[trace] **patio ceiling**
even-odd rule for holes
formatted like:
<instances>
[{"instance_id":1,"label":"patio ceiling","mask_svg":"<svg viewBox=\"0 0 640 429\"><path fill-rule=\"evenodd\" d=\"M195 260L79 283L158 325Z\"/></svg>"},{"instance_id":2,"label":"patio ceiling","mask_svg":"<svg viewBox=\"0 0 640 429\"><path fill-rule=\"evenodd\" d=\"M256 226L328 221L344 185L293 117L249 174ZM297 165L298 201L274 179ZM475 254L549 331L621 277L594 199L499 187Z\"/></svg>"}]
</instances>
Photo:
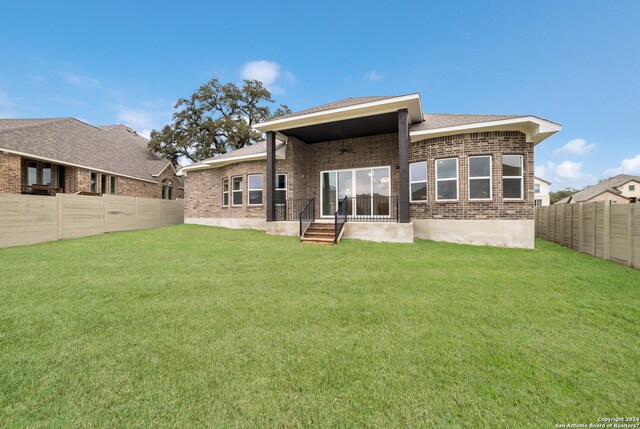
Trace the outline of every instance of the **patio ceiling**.
<instances>
[{"instance_id":1,"label":"patio ceiling","mask_svg":"<svg viewBox=\"0 0 640 429\"><path fill-rule=\"evenodd\" d=\"M355 118L288 129L278 131L288 137L294 137L299 139L306 143L316 143L329 141L391 133L396 133L398 130L398 116L397 112L391 112L382 114Z\"/></svg>"}]
</instances>

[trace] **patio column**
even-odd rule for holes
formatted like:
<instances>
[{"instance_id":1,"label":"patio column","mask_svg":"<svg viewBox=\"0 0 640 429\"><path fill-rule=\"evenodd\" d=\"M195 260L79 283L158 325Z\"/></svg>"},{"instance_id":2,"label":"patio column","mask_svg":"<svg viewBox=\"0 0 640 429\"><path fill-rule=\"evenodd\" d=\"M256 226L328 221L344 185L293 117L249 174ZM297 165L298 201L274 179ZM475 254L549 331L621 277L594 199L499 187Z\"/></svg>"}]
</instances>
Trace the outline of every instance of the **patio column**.
<instances>
[{"instance_id":1,"label":"patio column","mask_svg":"<svg viewBox=\"0 0 640 429\"><path fill-rule=\"evenodd\" d=\"M270 131L266 133L266 202L267 214L266 218L267 222L275 221L275 203L274 205L275 192L276 152L275 146L276 142L275 132Z\"/></svg>"},{"instance_id":2,"label":"patio column","mask_svg":"<svg viewBox=\"0 0 640 429\"><path fill-rule=\"evenodd\" d=\"M399 152L399 194L398 221L401 223L410 223L409 200L409 164L408 159L409 137L408 109L402 109L398 111L398 130Z\"/></svg>"}]
</instances>

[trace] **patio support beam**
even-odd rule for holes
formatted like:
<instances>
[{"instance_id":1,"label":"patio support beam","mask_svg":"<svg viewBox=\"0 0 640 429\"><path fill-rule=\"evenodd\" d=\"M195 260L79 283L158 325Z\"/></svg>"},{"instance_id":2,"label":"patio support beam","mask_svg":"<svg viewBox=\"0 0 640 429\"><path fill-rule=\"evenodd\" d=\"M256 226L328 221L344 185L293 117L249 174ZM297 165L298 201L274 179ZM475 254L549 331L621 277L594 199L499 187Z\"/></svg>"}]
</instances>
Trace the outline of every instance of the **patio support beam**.
<instances>
[{"instance_id":1,"label":"patio support beam","mask_svg":"<svg viewBox=\"0 0 640 429\"><path fill-rule=\"evenodd\" d=\"M266 153L266 192L267 212L266 221L269 222L275 221L275 204L274 200L275 196L275 184L276 162L276 133L272 131L268 131L266 134L266 144L267 148Z\"/></svg>"},{"instance_id":2,"label":"patio support beam","mask_svg":"<svg viewBox=\"0 0 640 429\"><path fill-rule=\"evenodd\" d=\"M410 223L409 202L409 164L408 160L409 140L408 109L402 109L398 111L398 130L399 152L399 196L398 219L399 223Z\"/></svg>"}]
</instances>

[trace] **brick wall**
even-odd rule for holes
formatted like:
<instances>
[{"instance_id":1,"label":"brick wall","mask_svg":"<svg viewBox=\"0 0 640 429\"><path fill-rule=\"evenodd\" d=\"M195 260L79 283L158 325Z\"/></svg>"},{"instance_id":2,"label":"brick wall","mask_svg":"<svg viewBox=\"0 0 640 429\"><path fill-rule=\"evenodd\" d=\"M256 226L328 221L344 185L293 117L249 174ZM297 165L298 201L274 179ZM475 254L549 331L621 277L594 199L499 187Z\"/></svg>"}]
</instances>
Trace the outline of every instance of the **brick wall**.
<instances>
[{"instance_id":1,"label":"brick wall","mask_svg":"<svg viewBox=\"0 0 640 429\"><path fill-rule=\"evenodd\" d=\"M184 190L178 187L179 182L172 168L166 168L158 178L158 183L148 182L125 177L117 176L117 195L151 198L162 198L162 179L173 180L174 198L180 199L184 197ZM26 166L27 159L16 155L0 152L0 193L21 193L21 184L27 183ZM64 189L66 193L74 193L84 191L91 192L91 170L77 167L65 166L65 184ZM61 186L57 182L57 170L59 166L52 164L52 186L57 187ZM44 162L37 161L40 170Z\"/></svg>"},{"instance_id":2,"label":"brick wall","mask_svg":"<svg viewBox=\"0 0 640 429\"><path fill-rule=\"evenodd\" d=\"M412 219L534 219L534 194L533 190L534 170L534 144L526 141L525 135L519 132L503 131L465 134L441 137L410 143L409 162L427 161L427 203L411 203L410 210ZM491 201L470 201L468 193L468 157L476 155L492 155L492 192L493 196ZM435 162L437 159L457 157L459 165L459 197L457 202L436 202ZM502 179L502 154L514 154L523 155L524 197L523 201L507 201L503 200Z\"/></svg>"},{"instance_id":3,"label":"brick wall","mask_svg":"<svg viewBox=\"0 0 640 429\"><path fill-rule=\"evenodd\" d=\"M20 156L8 153L0 152L0 193L21 193L21 184L20 180L21 176L21 158Z\"/></svg>"},{"instance_id":4,"label":"brick wall","mask_svg":"<svg viewBox=\"0 0 640 429\"><path fill-rule=\"evenodd\" d=\"M524 134L517 132L489 132L440 137L410 144L409 162L428 161L428 198L426 203L411 203L412 219L446 218L451 219L533 219L534 212L533 175L533 143L527 142ZM293 137L288 140L285 160L276 160L276 172L287 174L288 198L316 198L316 216L320 217L320 175L321 171L389 166L391 174L391 192L393 196L399 195L399 158L397 133L312 144L307 144ZM247 174L263 174L263 190L266 185L266 162L261 160L233 164L220 168L189 171L186 180L185 216L195 218L265 218L266 191L263 191L263 205L259 207L247 207ZM469 201L467 159L470 155L492 155L492 200L485 202ZM459 162L459 198L457 202L435 202L435 159L458 156ZM523 154L524 174L524 200L515 202L504 201L502 197L502 167L501 158L503 154ZM232 176L243 176L243 206L222 208L222 178L228 177L230 190ZM343 146L353 149L353 153L339 154Z\"/></svg>"},{"instance_id":5,"label":"brick wall","mask_svg":"<svg viewBox=\"0 0 640 429\"><path fill-rule=\"evenodd\" d=\"M185 217L190 218L251 218L266 219L266 164L263 160L230 164L219 168L189 171L186 177L185 188ZM253 174L263 174L263 204L259 206L247 205L248 189L247 176ZM287 160L276 160L276 174L287 174L287 198L297 198L296 193L297 185L292 169L292 154L287 153ZM232 206L232 177L242 176L242 206ZM222 207L222 184L223 178L229 178L229 207ZM287 146L288 153L291 146Z\"/></svg>"}]
</instances>

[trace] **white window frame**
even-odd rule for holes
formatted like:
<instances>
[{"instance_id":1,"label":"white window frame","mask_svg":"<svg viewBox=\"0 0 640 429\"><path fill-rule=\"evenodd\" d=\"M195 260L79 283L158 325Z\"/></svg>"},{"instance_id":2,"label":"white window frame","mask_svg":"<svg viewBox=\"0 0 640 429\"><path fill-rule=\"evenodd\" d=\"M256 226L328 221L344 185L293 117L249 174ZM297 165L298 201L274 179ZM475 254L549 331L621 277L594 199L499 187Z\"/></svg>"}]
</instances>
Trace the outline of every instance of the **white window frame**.
<instances>
[{"instance_id":1,"label":"white window frame","mask_svg":"<svg viewBox=\"0 0 640 429\"><path fill-rule=\"evenodd\" d=\"M281 188L275 187L275 192L282 191L284 190L285 196L284 200L286 201L288 197L288 189L287 191L288 185L288 178L286 173L276 173L276 185L277 187L278 179L277 181L277 176L284 176L285 179L284 186L285 184L284 188Z\"/></svg>"},{"instance_id":2,"label":"white window frame","mask_svg":"<svg viewBox=\"0 0 640 429\"><path fill-rule=\"evenodd\" d=\"M467 167L468 171L468 197L469 201L492 201L493 197L492 189L493 185L492 176L493 171L492 167L492 155L475 155L468 157ZM489 176L481 176L471 177L470 160L474 158L489 158L490 163L489 166L490 167ZM489 178L489 198L471 198L471 180L485 180Z\"/></svg>"},{"instance_id":3,"label":"white window frame","mask_svg":"<svg viewBox=\"0 0 640 429\"><path fill-rule=\"evenodd\" d=\"M455 202L459 201L460 197L459 186L459 157L451 157L449 158L442 158L434 160L435 170L435 192L436 202ZM455 179L450 178L438 179L438 161L443 161L450 160L453 159L456 161L456 175ZM457 199L442 199L438 198L438 183L441 181L450 181L455 180L456 182L456 193Z\"/></svg>"},{"instance_id":4,"label":"white window frame","mask_svg":"<svg viewBox=\"0 0 640 429\"><path fill-rule=\"evenodd\" d=\"M110 177L109 175L109 193L112 195L116 195L117 193L117 176L115 176L111 175Z\"/></svg>"},{"instance_id":5,"label":"white window frame","mask_svg":"<svg viewBox=\"0 0 640 429\"><path fill-rule=\"evenodd\" d=\"M502 186L503 200L508 201L524 201L524 156L520 154L504 154L501 156L516 156L520 157L520 164L521 176L504 176L503 174L502 181ZM520 179L521 187L520 185L521 197L519 198L508 198L504 197L504 179ZM503 161L501 165L504 165Z\"/></svg>"},{"instance_id":6,"label":"white window frame","mask_svg":"<svg viewBox=\"0 0 640 429\"><path fill-rule=\"evenodd\" d=\"M230 201L230 191L229 193L230 188L229 179L230 178L226 177L222 179L222 207L229 207ZM226 181L227 186L227 190L225 192L224 187ZM227 202L225 205L225 193L227 198Z\"/></svg>"},{"instance_id":7,"label":"white window frame","mask_svg":"<svg viewBox=\"0 0 640 429\"><path fill-rule=\"evenodd\" d=\"M633 185L629 185L629 190L630 192L634 192L635 190L635 184L631 184Z\"/></svg>"},{"instance_id":8,"label":"white window frame","mask_svg":"<svg viewBox=\"0 0 640 429\"><path fill-rule=\"evenodd\" d=\"M355 179L356 171L363 170L370 170L382 168L386 168L388 172L389 182L389 193L392 194L393 193L391 166L387 165L380 166L368 167L360 168L342 169L330 170L326 170L320 171L319 179L320 201L320 218L332 218L334 215L324 215L322 211L323 204L322 179L324 173L328 173L335 172L337 176L339 172L351 171L353 180L351 190L353 194L355 191ZM387 216L381 215L378 217L391 217L392 210L390 205L390 214ZM347 215L349 216L354 216L354 209L352 204L352 212ZM391 199L392 195L389 196ZM351 197L354 195L350 195ZM337 202L339 202L339 198Z\"/></svg>"},{"instance_id":9,"label":"white window frame","mask_svg":"<svg viewBox=\"0 0 640 429\"><path fill-rule=\"evenodd\" d=\"M414 162L409 164L409 189L410 203L428 203L428 161L424 161L420 161ZM416 183L424 183L426 190L426 200L412 200L412 185ZM421 164L424 163L425 171L425 180L415 181L411 181L411 167L418 164Z\"/></svg>"},{"instance_id":10,"label":"white window frame","mask_svg":"<svg viewBox=\"0 0 640 429\"><path fill-rule=\"evenodd\" d=\"M538 183L534 183L534 194L540 194L541 192L541 185Z\"/></svg>"},{"instance_id":11,"label":"white window frame","mask_svg":"<svg viewBox=\"0 0 640 429\"><path fill-rule=\"evenodd\" d=\"M262 174L248 174L247 177L247 205L250 206L262 206L264 201L264 178ZM258 204L254 204L250 203L250 195L251 191L260 191L261 193L261 202ZM250 188L250 177L254 177L257 176L261 177L262 181L262 187L258 189L259 188Z\"/></svg>"},{"instance_id":12,"label":"white window frame","mask_svg":"<svg viewBox=\"0 0 640 429\"><path fill-rule=\"evenodd\" d=\"M542 201L544 200L540 199L534 199L534 207L541 207L542 205Z\"/></svg>"},{"instance_id":13,"label":"white window frame","mask_svg":"<svg viewBox=\"0 0 640 429\"><path fill-rule=\"evenodd\" d=\"M231 200L230 202L232 207L241 207L243 206L242 202L241 204L234 204L234 197L233 199L234 194L238 192L242 194L244 185L243 180L243 176L232 176L231 185ZM242 189L236 190L233 189L233 185L234 179L240 179L240 188ZM240 202L244 200L241 194Z\"/></svg>"}]
</instances>

